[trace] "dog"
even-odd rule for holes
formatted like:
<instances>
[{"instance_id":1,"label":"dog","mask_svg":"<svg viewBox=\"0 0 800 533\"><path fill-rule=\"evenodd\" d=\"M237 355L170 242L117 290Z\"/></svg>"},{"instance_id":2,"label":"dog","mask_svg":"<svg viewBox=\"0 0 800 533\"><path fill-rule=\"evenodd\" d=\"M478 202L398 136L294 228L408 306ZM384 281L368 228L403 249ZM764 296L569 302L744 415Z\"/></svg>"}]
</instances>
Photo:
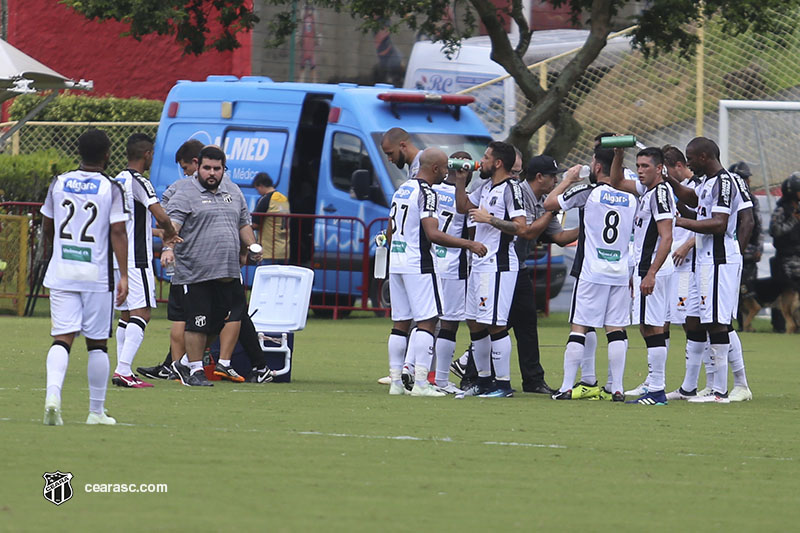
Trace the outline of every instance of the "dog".
<instances>
[{"instance_id":1,"label":"dog","mask_svg":"<svg viewBox=\"0 0 800 533\"><path fill-rule=\"evenodd\" d=\"M769 278L755 280L752 285L750 293L756 293L752 296L743 296L740 305L743 330L749 332L753 332L752 321L761 309L765 307L771 307L780 309L786 321L786 333L793 333L797 331L800 324L800 293L786 284Z\"/></svg>"}]
</instances>

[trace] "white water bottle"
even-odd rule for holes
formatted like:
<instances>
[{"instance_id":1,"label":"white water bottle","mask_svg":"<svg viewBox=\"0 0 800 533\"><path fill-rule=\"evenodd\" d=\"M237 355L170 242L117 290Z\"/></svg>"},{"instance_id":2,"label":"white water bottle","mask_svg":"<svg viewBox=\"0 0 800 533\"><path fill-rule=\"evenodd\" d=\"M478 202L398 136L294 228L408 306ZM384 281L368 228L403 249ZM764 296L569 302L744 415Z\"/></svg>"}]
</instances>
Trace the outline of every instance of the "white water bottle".
<instances>
[{"instance_id":1,"label":"white water bottle","mask_svg":"<svg viewBox=\"0 0 800 533\"><path fill-rule=\"evenodd\" d=\"M386 279L388 260L388 250L385 245L386 243L386 235L382 232L375 236L376 248L373 277L376 279Z\"/></svg>"},{"instance_id":2,"label":"white water bottle","mask_svg":"<svg viewBox=\"0 0 800 533\"><path fill-rule=\"evenodd\" d=\"M168 276L172 277L175 273L175 264L174 260L172 261L167 261L167 262L164 268L164 273Z\"/></svg>"}]
</instances>

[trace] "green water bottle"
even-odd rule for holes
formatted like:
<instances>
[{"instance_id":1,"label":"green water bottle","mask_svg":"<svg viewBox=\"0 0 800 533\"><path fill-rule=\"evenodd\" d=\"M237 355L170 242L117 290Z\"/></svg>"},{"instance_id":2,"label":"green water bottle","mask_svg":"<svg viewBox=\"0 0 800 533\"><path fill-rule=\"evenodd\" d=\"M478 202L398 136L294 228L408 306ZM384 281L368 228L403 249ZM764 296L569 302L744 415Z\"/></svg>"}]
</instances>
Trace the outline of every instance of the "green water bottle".
<instances>
[{"instance_id":1,"label":"green water bottle","mask_svg":"<svg viewBox=\"0 0 800 533\"><path fill-rule=\"evenodd\" d=\"M619 136L613 136L601 137L600 142L600 148L624 148L636 146L637 140L635 135L623 135Z\"/></svg>"},{"instance_id":2,"label":"green water bottle","mask_svg":"<svg viewBox=\"0 0 800 533\"><path fill-rule=\"evenodd\" d=\"M448 169L454 170L469 171L474 171L480 169L480 162L472 160L464 159L452 159L448 159Z\"/></svg>"}]
</instances>

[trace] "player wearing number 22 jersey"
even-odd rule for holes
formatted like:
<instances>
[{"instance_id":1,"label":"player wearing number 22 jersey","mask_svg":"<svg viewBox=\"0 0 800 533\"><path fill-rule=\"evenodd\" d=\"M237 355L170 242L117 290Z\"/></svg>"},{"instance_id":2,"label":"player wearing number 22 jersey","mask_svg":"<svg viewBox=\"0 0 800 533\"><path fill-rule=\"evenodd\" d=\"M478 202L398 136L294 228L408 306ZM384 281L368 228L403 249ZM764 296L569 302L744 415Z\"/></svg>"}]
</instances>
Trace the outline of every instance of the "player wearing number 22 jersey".
<instances>
[{"instance_id":1,"label":"player wearing number 22 jersey","mask_svg":"<svg viewBox=\"0 0 800 533\"><path fill-rule=\"evenodd\" d=\"M624 400L622 381L624 370L627 338L624 327L630 324L631 296L629 286L632 266L629 255L629 245L637 205L634 195L611 188L608 175L614 151L598 148L592 161L590 178L596 183L575 185L564 192L565 185L559 185L554 192L559 208L566 210L578 208L580 221L578 241L572 274L576 279L572 297L570 315L571 331L565 353L563 382L554 399L571 399L572 387L584 352L585 334L589 328L605 327L607 332L610 375L612 380L610 393L614 394L614 399ZM578 167L574 167L567 172L569 178L577 177ZM545 208L552 208L554 201L549 197L545 203Z\"/></svg>"}]
</instances>

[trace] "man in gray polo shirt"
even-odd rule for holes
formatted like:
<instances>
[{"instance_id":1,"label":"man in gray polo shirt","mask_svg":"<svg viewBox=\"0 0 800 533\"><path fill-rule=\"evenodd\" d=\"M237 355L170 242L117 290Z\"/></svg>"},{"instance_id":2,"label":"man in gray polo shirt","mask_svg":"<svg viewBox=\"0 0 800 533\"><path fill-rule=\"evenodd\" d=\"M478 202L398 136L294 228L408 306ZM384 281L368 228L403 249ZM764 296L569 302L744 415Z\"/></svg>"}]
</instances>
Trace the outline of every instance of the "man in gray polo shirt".
<instances>
[{"instance_id":1,"label":"man in gray polo shirt","mask_svg":"<svg viewBox=\"0 0 800 533\"><path fill-rule=\"evenodd\" d=\"M207 146L199 153L197 178L176 189L167 206L167 211L174 223L180 227L179 234L184 241L175 247L176 263L172 283L184 286L184 306L186 322L185 341L188 365L174 360L173 367L185 386L211 386L202 369L202 356L209 337L220 332L227 317L229 322L240 322L242 313L246 307L240 300L243 295L240 278L240 252L243 247L256 243L251 224L251 219L244 197L238 187L229 180L222 180L225 167L225 154L218 146ZM255 261L261 261L259 255L250 257Z\"/></svg>"}]
</instances>

